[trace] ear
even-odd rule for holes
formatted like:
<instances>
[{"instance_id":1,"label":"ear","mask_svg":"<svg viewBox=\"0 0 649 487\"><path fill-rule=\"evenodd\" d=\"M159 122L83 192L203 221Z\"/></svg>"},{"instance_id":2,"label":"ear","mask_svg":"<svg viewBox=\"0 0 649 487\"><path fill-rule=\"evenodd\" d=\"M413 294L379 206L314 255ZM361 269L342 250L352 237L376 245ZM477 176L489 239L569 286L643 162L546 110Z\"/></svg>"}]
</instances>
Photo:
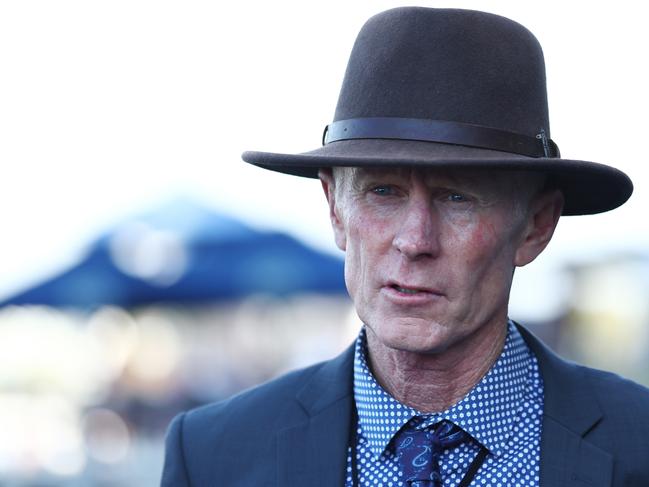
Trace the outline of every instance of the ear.
<instances>
[{"instance_id":1,"label":"ear","mask_svg":"<svg viewBox=\"0 0 649 487\"><path fill-rule=\"evenodd\" d=\"M534 198L530 205L528 212L527 219L520 243L515 255L514 264L519 267L526 265L531 262L543 251L550 241L556 227L563 208L564 198L562 193L557 189L545 191Z\"/></svg>"},{"instance_id":2,"label":"ear","mask_svg":"<svg viewBox=\"0 0 649 487\"><path fill-rule=\"evenodd\" d=\"M346 249L346 232L337 206L335 186L335 180L331 169L321 169L318 174L329 206L329 215L333 230L336 245L344 252Z\"/></svg>"}]
</instances>

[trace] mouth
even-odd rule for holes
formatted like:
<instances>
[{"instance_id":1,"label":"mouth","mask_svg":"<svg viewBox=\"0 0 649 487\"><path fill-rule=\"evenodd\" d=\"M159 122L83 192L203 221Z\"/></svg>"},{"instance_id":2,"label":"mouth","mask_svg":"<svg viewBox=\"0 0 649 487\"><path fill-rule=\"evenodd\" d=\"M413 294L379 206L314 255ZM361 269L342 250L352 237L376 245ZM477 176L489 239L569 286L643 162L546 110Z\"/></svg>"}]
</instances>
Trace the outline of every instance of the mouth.
<instances>
[{"instance_id":1,"label":"mouth","mask_svg":"<svg viewBox=\"0 0 649 487\"><path fill-rule=\"evenodd\" d=\"M424 292L428 292L419 289L405 288L400 286L394 285L390 286L397 291L404 294L413 295L418 294Z\"/></svg>"},{"instance_id":2,"label":"mouth","mask_svg":"<svg viewBox=\"0 0 649 487\"><path fill-rule=\"evenodd\" d=\"M440 295L441 293L436 290L430 288L415 286L408 285L400 283L393 282L386 284L388 288L395 291L400 294L410 296L414 296L419 295L423 296L428 295Z\"/></svg>"}]
</instances>

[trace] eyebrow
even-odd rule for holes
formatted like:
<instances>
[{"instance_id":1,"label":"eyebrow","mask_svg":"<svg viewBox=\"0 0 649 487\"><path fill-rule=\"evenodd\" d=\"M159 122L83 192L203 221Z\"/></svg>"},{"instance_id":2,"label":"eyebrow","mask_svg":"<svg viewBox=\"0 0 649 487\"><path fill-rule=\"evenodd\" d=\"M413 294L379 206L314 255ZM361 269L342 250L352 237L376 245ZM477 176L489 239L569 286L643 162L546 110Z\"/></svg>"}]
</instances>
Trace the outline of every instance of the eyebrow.
<instances>
[{"instance_id":1,"label":"eyebrow","mask_svg":"<svg viewBox=\"0 0 649 487\"><path fill-rule=\"evenodd\" d=\"M372 167L366 168L354 167L350 168L352 172L350 179L353 187L368 179L393 177L409 179L412 172L419 170L422 176L424 182L433 186L450 184L457 185L463 185L467 183L480 183L481 179L476 174L468 174L457 171L444 171L444 174L437 171L407 166L394 168L376 168Z\"/></svg>"}]
</instances>

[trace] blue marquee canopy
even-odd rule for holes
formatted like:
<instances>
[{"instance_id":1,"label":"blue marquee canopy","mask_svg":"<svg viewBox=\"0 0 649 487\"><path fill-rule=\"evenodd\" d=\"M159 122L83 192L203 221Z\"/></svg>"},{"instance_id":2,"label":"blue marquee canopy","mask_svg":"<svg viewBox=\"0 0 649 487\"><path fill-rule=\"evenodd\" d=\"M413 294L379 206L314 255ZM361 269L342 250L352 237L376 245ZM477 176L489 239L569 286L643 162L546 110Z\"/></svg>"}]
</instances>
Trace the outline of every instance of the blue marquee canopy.
<instances>
[{"instance_id":1,"label":"blue marquee canopy","mask_svg":"<svg viewBox=\"0 0 649 487\"><path fill-rule=\"evenodd\" d=\"M182 303L233 300L256 294L263 294L281 297L301 293L345 293L342 259L312 249L284 233L256 230L233 218L184 200L169 204L149 214L126 222L97 240L78 264L58 275L1 303L0 307L11 304L40 304L61 307L91 307L104 304L112 304L128 307L157 302L171 302Z\"/></svg>"}]
</instances>

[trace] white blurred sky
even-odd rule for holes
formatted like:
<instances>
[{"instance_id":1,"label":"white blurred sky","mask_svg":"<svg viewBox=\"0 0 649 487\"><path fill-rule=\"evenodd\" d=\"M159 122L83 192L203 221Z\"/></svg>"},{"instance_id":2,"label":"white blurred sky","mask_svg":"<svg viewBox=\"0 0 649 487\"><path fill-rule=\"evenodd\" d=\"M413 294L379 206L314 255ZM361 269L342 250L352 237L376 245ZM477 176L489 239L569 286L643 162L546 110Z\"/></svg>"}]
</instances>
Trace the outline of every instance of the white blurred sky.
<instances>
[{"instance_id":1,"label":"white blurred sky","mask_svg":"<svg viewBox=\"0 0 649 487\"><path fill-rule=\"evenodd\" d=\"M189 195L261 226L284 229L321 248L333 250L326 208L317 182L263 171L240 161L242 150L303 151L318 147L324 126L331 121L347 58L358 29L370 15L391 7L414 3L398 1L233 1L40 1L0 2L0 232L0 298L66 267L102 231L131 215L179 195ZM563 263L617 251L649 249L649 177L646 148L649 107L647 57L649 16L642 2L468 1L420 1L422 6L475 8L504 15L525 24L540 40L546 55L552 134L564 157L608 163L628 172L635 184L635 193L628 204L611 214L563 219L547 253L516 278L535 288L556 287L556 281L542 279Z\"/></svg>"}]
</instances>

